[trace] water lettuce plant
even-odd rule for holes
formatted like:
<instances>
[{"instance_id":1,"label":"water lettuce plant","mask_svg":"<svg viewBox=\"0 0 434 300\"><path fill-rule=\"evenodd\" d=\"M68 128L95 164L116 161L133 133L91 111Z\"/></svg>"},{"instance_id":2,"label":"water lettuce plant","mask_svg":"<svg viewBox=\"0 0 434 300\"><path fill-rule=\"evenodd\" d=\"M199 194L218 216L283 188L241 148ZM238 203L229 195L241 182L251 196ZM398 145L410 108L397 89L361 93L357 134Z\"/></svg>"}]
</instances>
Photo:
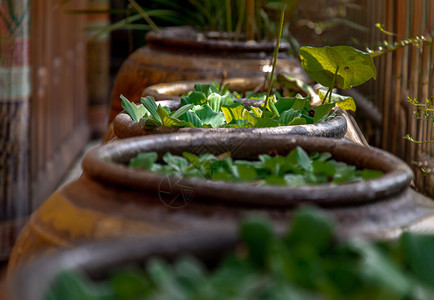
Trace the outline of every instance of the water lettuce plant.
<instances>
[{"instance_id":1,"label":"water lettuce plant","mask_svg":"<svg viewBox=\"0 0 434 300\"><path fill-rule=\"evenodd\" d=\"M214 128L236 128L285 126L320 123L329 120L335 116L333 109L336 104L326 103L312 108L310 104L311 96L304 97L299 94L293 97L282 97L277 93L269 97L269 101L265 104L260 105L265 99L265 94L247 93L248 97L258 100L257 105L248 107L242 103L241 96L238 92L230 92L228 85L222 86L214 84L195 84L193 91L182 97L179 109L173 112L168 108L159 104L151 97L141 97L141 105L136 105L121 95L122 106L135 122L139 122L143 127L154 126L179 127Z\"/></svg>"},{"instance_id":2,"label":"water lettuce plant","mask_svg":"<svg viewBox=\"0 0 434 300\"><path fill-rule=\"evenodd\" d=\"M230 157L230 153L224 153L216 157L209 153L197 155L185 151L181 157L168 152L162 156L163 162L157 162L158 156L156 152L143 152L130 160L129 166L133 168L144 169L151 171L173 176L201 178L211 180L220 180L232 182L244 182L256 185L268 184L294 186L308 184L339 183L372 179L381 176L384 172L367 169L359 170L355 167L342 162L338 162L331 158L331 153L316 153L307 154L302 148L298 147L285 156L279 155L260 154L257 161L239 160L234 160Z\"/></svg>"},{"instance_id":3,"label":"water lettuce plant","mask_svg":"<svg viewBox=\"0 0 434 300\"><path fill-rule=\"evenodd\" d=\"M114 300L151 299L250 299L257 300L278 299L432 299L434 295L434 236L406 232L397 240L391 241L343 240L336 238L334 222L317 209L305 208L295 212L288 230L283 235L276 235L268 221L257 217L250 217L243 222L239 231L241 251L235 251L221 258L215 268L209 269L196 259L191 257L181 257L172 264L158 258L149 259L144 269L125 268L111 271L103 281L93 282L86 275L76 271L64 271L59 274L46 294L45 300L108 299Z\"/></svg>"}]
</instances>

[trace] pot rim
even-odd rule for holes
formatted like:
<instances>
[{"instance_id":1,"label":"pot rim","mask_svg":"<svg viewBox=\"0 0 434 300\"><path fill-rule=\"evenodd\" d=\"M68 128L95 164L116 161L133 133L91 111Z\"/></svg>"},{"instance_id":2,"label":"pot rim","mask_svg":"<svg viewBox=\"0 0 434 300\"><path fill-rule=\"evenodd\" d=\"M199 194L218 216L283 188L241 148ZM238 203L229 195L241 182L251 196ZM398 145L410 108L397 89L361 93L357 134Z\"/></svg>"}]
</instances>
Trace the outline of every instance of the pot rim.
<instances>
[{"instance_id":1,"label":"pot rim","mask_svg":"<svg viewBox=\"0 0 434 300\"><path fill-rule=\"evenodd\" d=\"M232 41L225 38L225 33L213 31L203 32L188 26L176 26L164 28L158 31L151 31L147 33L145 38L147 43L151 46L156 46L175 47L191 51L198 50L228 51L233 52L262 52L270 53L274 52L275 42L263 40L259 41L252 40L246 41ZM279 48L279 52L288 52L290 48L289 42L281 41Z\"/></svg>"},{"instance_id":2,"label":"pot rim","mask_svg":"<svg viewBox=\"0 0 434 300\"><path fill-rule=\"evenodd\" d=\"M234 250L239 241L238 231L223 229L209 228L166 234L158 236L141 236L114 238L86 243L45 256L41 256L24 264L14 271L8 279L7 286L8 296L17 300L41 300L45 298L48 289L53 283L56 277L60 272L65 270L83 272L94 277L102 278L116 268L121 269L131 265L135 266L153 258L161 258L170 261L188 255L206 261L215 260Z\"/></svg>"},{"instance_id":3,"label":"pot rim","mask_svg":"<svg viewBox=\"0 0 434 300\"><path fill-rule=\"evenodd\" d=\"M180 81L165 83L157 83L149 86L144 89L142 93L142 97L150 96L154 97L156 101L173 100L181 100L181 95L193 90L195 84L211 84L219 80L204 79L206 80L192 80ZM266 85L266 78L263 76L257 77L234 77L223 80L222 83L224 85L229 84L229 89L232 91L244 91L254 90L259 87L262 87ZM313 97L316 95L310 95Z\"/></svg>"},{"instance_id":4,"label":"pot rim","mask_svg":"<svg viewBox=\"0 0 434 300\"><path fill-rule=\"evenodd\" d=\"M244 133L212 133L178 133L134 138L116 141L90 150L86 154L82 162L84 173L88 176L98 181L142 191L153 191L159 194L162 191L170 191L174 194L182 194L189 189L193 192L194 201L212 201L232 205L274 207L291 207L303 204L314 204L320 206L346 206L379 201L398 194L407 188L414 176L412 171L406 163L389 153L379 149L366 147L345 141L326 138L297 136L259 135ZM153 151L162 153L171 152L180 152L190 149L197 152L215 149L215 155L232 150L235 160L239 157L233 151L246 153L250 152L256 155L276 148L288 151L280 153L284 155L297 145L309 152L329 152L339 161L343 161L364 168L372 168L386 172L379 178L357 182L337 184L330 183L318 185L307 185L294 187L265 185L257 186L219 181L208 181L192 178L178 178L142 170L136 170L123 165L140 152Z\"/></svg>"},{"instance_id":5,"label":"pot rim","mask_svg":"<svg viewBox=\"0 0 434 300\"><path fill-rule=\"evenodd\" d=\"M113 121L113 129L116 136L121 139L134 137L160 134L179 133L196 133L200 132L209 133L248 133L261 135L265 134L276 135L296 135L319 136L339 139L345 136L347 129L347 122L341 111L337 110L335 117L328 121L314 124L295 125L289 126L250 128L187 128L165 127L161 126L145 128L142 127L139 122L134 122L127 113L123 112L119 113ZM176 100L162 100L167 103L171 101L175 102Z\"/></svg>"}]
</instances>

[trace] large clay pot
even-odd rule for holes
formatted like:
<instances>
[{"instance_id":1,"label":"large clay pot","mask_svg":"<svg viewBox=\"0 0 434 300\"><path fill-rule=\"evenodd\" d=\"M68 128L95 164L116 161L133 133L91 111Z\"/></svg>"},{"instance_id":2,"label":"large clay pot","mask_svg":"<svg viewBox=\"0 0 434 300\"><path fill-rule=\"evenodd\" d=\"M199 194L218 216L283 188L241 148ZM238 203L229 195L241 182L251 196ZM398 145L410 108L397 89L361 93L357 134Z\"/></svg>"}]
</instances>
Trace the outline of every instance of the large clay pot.
<instances>
[{"instance_id":1,"label":"large clay pot","mask_svg":"<svg viewBox=\"0 0 434 300\"><path fill-rule=\"evenodd\" d=\"M204 129L208 132L253 132L259 134L272 134L289 135L293 134L313 136L321 136L333 138L343 138L361 145L369 146L353 117L346 112L341 110L338 114L338 117L328 122L312 125L307 125L285 126L277 128L231 129ZM199 132L205 130L196 128L192 129L184 128L180 129L174 128L158 128L145 130L137 123L132 120L125 112L120 112L109 126L103 139L103 143L119 138L124 138L140 136L151 134L157 134L175 132ZM188 92L193 90L195 84L199 83L204 84L210 84L213 80L204 80L200 81L182 81L178 82L154 84L144 89L141 97L151 96L162 105L166 106L173 110L178 108L180 104L180 98ZM264 91L264 79L263 77L252 78L241 77L224 80L222 84L229 84L229 90L241 93L254 90ZM258 105L258 100L238 99L247 106ZM312 104L317 106L321 102L316 93L312 92L310 96L312 97Z\"/></svg>"},{"instance_id":2,"label":"large clay pot","mask_svg":"<svg viewBox=\"0 0 434 300\"><path fill-rule=\"evenodd\" d=\"M171 261L188 255L194 257L207 265L216 265L221 258L233 251L238 242L238 234L233 231L203 229L179 234L170 234L163 236L148 236L120 238L94 242L61 251L54 254L39 258L21 267L9 277L7 286L8 300L42 300L46 298L46 294L58 274L65 270L75 270L84 273L94 280L105 279L117 270L130 267L136 269L143 268L148 260L157 257Z\"/></svg>"},{"instance_id":3,"label":"large clay pot","mask_svg":"<svg viewBox=\"0 0 434 300\"><path fill-rule=\"evenodd\" d=\"M339 139L344 137L347 132L347 120L342 111L339 111L337 117L329 121L317 124L298 125L290 126L282 126L271 128L176 128L157 127L144 129L139 123L133 121L127 113L123 112L119 113L110 125L103 140L104 143L116 138L120 139L154 134L160 134L178 132L186 132L191 133L195 132L246 133L264 134L295 135L320 136ZM179 108L181 95L191 91L196 83L201 83L208 84L213 81L189 81L159 84L153 85L147 88L143 91L142 96L152 96L162 105L169 107L171 109L175 109ZM236 91L240 93L254 90L262 86L264 82L262 78L234 78L223 81L224 84L229 84L231 91ZM247 107L261 104L257 100L241 99L237 99Z\"/></svg>"},{"instance_id":4,"label":"large clay pot","mask_svg":"<svg viewBox=\"0 0 434 300\"><path fill-rule=\"evenodd\" d=\"M83 159L83 175L75 181L64 186L52 195L32 216L20 236L11 255L9 269L13 269L24 260L31 258L38 253L46 253L60 248L104 238L137 235L159 235L176 232L180 233L199 228L234 230L242 218L251 213L270 217L277 228L286 225L294 208L300 205L319 205L338 222L337 233L343 236L393 237L418 220L433 214L434 210L428 207L429 200L411 190L409 184L413 175L409 167L402 161L386 152L339 140L313 137L292 136L285 139L271 135L203 133L183 134L179 133L128 139L106 144L89 151ZM265 185L260 186L164 176L160 174L128 168L125 164L133 157L144 151L155 151L162 155L168 151L180 155L184 150L198 154L208 152L219 154L230 151L235 159L254 159L259 154L277 150L279 154L284 155L299 145L308 152L330 152L336 160L343 161L361 168L370 168L384 171L384 175L376 179L354 183L291 187Z\"/></svg>"},{"instance_id":5,"label":"large clay pot","mask_svg":"<svg viewBox=\"0 0 434 300\"><path fill-rule=\"evenodd\" d=\"M195 133L199 132L208 133L250 133L260 135L278 135L282 136L299 135L325 137L339 139L345 136L347 129L347 123L345 118L339 110L337 116L330 120L322 123L301 125L285 126L272 127L254 128L185 128L163 127L163 126L148 128L144 128L137 122L133 121L127 113L121 113L117 115L113 122L113 127L114 135L120 139L148 135L174 133ZM172 102L177 100L171 100L172 103L168 103L168 106L175 106Z\"/></svg>"},{"instance_id":6,"label":"large clay pot","mask_svg":"<svg viewBox=\"0 0 434 300\"><path fill-rule=\"evenodd\" d=\"M237 77L252 77L265 76L265 72L271 72L271 58L275 43L266 41L256 42L257 41L239 42L226 40L220 35L216 33L202 33L188 27L175 27L161 30L159 33L155 32L148 33L146 37L147 45L138 49L130 55L122 65L115 80L111 95L111 107L110 122L122 109L119 97L121 93L131 101L139 102L143 89L148 86L158 83L191 80L217 79ZM277 62L277 70L281 70L305 79L305 75L298 60L288 55L289 44L283 41L280 46L279 58Z\"/></svg>"}]
</instances>

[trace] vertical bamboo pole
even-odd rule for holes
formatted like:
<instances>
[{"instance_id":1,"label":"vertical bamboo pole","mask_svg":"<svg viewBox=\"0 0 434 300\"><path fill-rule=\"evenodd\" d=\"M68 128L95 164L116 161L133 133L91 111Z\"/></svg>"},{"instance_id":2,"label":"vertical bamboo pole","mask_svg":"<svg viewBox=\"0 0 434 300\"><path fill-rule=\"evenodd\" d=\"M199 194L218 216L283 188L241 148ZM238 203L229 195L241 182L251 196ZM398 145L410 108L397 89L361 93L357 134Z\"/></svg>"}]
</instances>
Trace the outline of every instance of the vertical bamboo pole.
<instances>
[{"instance_id":1,"label":"vertical bamboo pole","mask_svg":"<svg viewBox=\"0 0 434 300\"><path fill-rule=\"evenodd\" d=\"M400 127L399 137L401 138L406 135L409 129L409 124L407 120L408 109L408 105L407 98L409 94L409 60L410 50L407 46L406 48L402 49L403 53L402 58L402 68L401 91L401 103L400 120L404 125ZM403 36L406 37L410 36L410 26L412 16L410 8L411 4L410 0L405 0L403 4L404 6L403 17L404 19ZM406 159L408 163L411 163L410 158L407 151L406 142L401 140L402 157Z\"/></svg>"},{"instance_id":2,"label":"vertical bamboo pole","mask_svg":"<svg viewBox=\"0 0 434 300\"><path fill-rule=\"evenodd\" d=\"M255 0L247 0L246 5L246 39L249 40L254 40L255 36Z\"/></svg>"},{"instance_id":3,"label":"vertical bamboo pole","mask_svg":"<svg viewBox=\"0 0 434 300\"><path fill-rule=\"evenodd\" d=\"M96 39L91 38L95 31L90 31L87 46L87 75L88 91L89 107L88 111L89 119L89 123L95 136L102 136L106 129L108 122L109 109L110 87L109 68L110 70L110 35L106 34L101 36ZM92 15L88 15L88 27L106 26L110 24L110 19L108 14L96 14ZM88 5L89 9L110 9L110 0L88 0Z\"/></svg>"},{"instance_id":4,"label":"vertical bamboo pole","mask_svg":"<svg viewBox=\"0 0 434 300\"><path fill-rule=\"evenodd\" d=\"M392 91L391 105L390 109L391 113L391 118L390 123L393 124L390 128L390 132L386 135L391 135L390 146L390 151L402 157L403 153L401 145L403 145L402 135L398 135L398 132L405 126L402 122L400 117L401 113L402 84L403 72L403 57L404 57L402 49L401 49L393 53L393 77L391 81L392 83L391 87ZM405 34L405 22L406 0L396 0L395 27L396 40L398 43Z\"/></svg>"},{"instance_id":5,"label":"vertical bamboo pole","mask_svg":"<svg viewBox=\"0 0 434 300\"><path fill-rule=\"evenodd\" d=\"M417 97L418 75L419 64L420 52L419 48L411 47L410 52L409 86L409 97L413 98ZM411 29L411 35L414 36L419 33L419 24L418 20L414 16L418 15L422 13L420 3L420 1L412 2L412 10L411 12L413 16L412 20ZM409 123L409 127L408 134L413 137L416 137L418 128L417 121L413 112L415 108L411 105L407 111L407 122ZM410 163L418 156L417 151L418 145L407 141L407 145L410 150L407 154L409 157Z\"/></svg>"},{"instance_id":6,"label":"vertical bamboo pole","mask_svg":"<svg viewBox=\"0 0 434 300\"><path fill-rule=\"evenodd\" d=\"M383 103L383 123L382 130L383 134L382 139L382 148L390 151L391 145L390 129L391 115L393 92L393 53L389 53L385 55L385 61L384 70L385 75L385 79L382 88L384 90ZM394 0L386 0L386 7L385 11L386 17L386 28L390 31L394 32L394 14ZM386 36L385 39L389 44L393 43L393 40L391 36Z\"/></svg>"}]
</instances>

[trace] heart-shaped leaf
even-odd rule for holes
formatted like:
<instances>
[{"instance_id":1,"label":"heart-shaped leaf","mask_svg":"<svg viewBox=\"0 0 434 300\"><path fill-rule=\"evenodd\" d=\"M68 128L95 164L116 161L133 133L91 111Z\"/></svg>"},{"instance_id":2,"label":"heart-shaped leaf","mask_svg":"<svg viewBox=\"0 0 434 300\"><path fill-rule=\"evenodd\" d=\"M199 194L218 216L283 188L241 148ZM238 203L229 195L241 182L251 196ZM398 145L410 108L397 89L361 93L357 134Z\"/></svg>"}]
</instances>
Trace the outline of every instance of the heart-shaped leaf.
<instances>
[{"instance_id":1,"label":"heart-shaped leaf","mask_svg":"<svg viewBox=\"0 0 434 300\"><path fill-rule=\"evenodd\" d=\"M302 65L306 72L312 79L326 87L332 88L333 79L336 73L336 78L335 85L340 88L347 89L360 85L372 78L376 79L376 69L372 57L367 53L355 49L349 46L337 46L331 47L327 46L322 48L308 47L301 47L299 52Z\"/></svg>"}]
</instances>

